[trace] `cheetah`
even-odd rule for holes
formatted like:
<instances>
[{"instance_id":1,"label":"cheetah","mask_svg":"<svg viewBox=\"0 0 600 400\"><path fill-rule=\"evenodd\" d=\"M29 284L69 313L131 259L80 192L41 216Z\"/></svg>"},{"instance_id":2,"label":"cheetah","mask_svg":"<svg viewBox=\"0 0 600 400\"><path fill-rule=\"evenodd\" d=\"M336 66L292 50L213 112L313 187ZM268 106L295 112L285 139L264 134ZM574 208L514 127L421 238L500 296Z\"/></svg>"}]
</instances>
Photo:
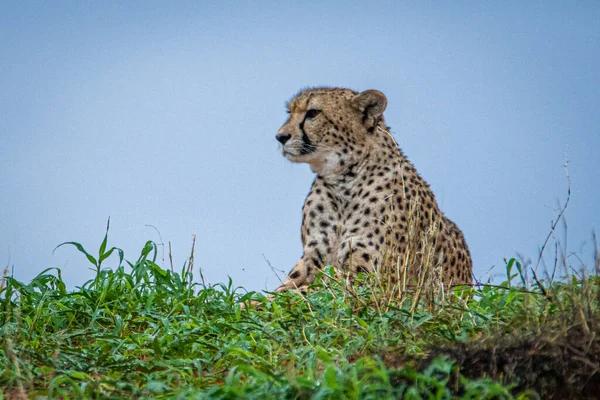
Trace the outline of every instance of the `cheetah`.
<instances>
[{"instance_id":1,"label":"cheetah","mask_svg":"<svg viewBox=\"0 0 600 400\"><path fill-rule=\"evenodd\" d=\"M423 251L409 253L410 237L429 241L439 265L440 280L447 287L458 284L470 284L472 280L472 260L463 235L459 228L441 212L429 186L398 146L385 123L383 113L388 103L385 94L376 90L367 90L360 93L345 88L315 88L301 91L287 105L288 118L276 135L284 158L296 163L307 163L317 175L303 205L301 236L304 254L275 292L293 290L305 293L308 286L314 282L317 272L329 265L334 266L337 274L354 278L359 272L395 271L399 265L405 266L410 279L417 279L424 257Z\"/></svg>"}]
</instances>

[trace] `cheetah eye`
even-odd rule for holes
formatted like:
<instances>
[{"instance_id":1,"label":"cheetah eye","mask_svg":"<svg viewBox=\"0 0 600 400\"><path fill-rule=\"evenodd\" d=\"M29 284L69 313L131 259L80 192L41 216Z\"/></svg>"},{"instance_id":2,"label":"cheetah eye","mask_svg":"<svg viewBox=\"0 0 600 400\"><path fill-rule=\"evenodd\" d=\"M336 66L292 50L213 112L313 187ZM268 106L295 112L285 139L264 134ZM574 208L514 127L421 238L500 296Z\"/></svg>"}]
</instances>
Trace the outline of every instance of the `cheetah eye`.
<instances>
[{"instance_id":1,"label":"cheetah eye","mask_svg":"<svg viewBox=\"0 0 600 400\"><path fill-rule=\"evenodd\" d=\"M321 112L321 110L313 109L311 109L306 112L305 117L307 119L312 119L319 115Z\"/></svg>"}]
</instances>

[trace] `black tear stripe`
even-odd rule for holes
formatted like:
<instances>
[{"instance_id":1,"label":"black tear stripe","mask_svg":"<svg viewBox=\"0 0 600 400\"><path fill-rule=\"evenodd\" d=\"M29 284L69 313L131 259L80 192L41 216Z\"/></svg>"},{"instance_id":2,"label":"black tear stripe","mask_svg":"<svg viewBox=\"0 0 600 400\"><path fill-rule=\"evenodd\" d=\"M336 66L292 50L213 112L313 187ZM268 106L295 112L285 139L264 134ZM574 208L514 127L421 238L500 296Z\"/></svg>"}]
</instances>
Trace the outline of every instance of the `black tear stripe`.
<instances>
[{"instance_id":1,"label":"black tear stripe","mask_svg":"<svg viewBox=\"0 0 600 400\"><path fill-rule=\"evenodd\" d=\"M306 155L311 153L315 151L316 147L312 142L306 133L304 129L305 119L306 121L306 115L305 117L302 121L299 126L300 131L302 132L302 136L301 136L303 144L302 148L300 150L300 154L302 155Z\"/></svg>"}]
</instances>

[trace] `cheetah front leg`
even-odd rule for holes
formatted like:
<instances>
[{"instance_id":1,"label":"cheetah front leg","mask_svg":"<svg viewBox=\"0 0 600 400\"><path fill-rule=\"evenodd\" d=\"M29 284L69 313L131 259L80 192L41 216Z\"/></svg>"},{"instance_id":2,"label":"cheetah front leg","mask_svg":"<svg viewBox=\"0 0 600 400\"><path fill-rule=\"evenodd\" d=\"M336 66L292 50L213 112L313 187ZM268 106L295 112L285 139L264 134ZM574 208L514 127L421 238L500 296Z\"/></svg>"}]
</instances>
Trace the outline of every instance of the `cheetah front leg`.
<instances>
[{"instance_id":1,"label":"cheetah front leg","mask_svg":"<svg viewBox=\"0 0 600 400\"><path fill-rule=\"evenodd\" d=\"M304 258L301 258L298 262L293 268L290 272L286 278L282 283L275 291L276 293L280 293L287 290L292 290L302 294L306 294L309 285L314 282L314 275L312 275L310 270L305 263Z\"/></svg>"},{"instance_id":2,"label":"cheetah front leg","mask_svg":"<svg viewBox=\"0 0 600 400\"><path fill-rule=\"evenodd\" d=\"M367 252L359 239L353 242L349 240L345 249L341 249L338 253L338 263L335 267L335 277L341 279L352 279L360 272L374 272L374 267L379 261L377 255ZM314 283L317 273L322 270L323 263L317 263L315 259L303 257L292 269L286 278L282 283L274 292L279 293L289 290L305 295L309 286Z\"/></svg>"},{"instance_id":3,"label":"cheetah front leg","mask_svg":"<svg viewBox=\"0 0 600 400\"><path fill-rule=\"evenodd\" d=\"M360 272L373 272L380 261L378 253L368 251L366 246L360 238L352 238L344 242L337 254L337 261L332 262L335 268L335 278L340 279L353 279ZM311 257L303 256L294 267L286 278L282 283L275 291L277 294L287 290L292 290L302 294L306 294L308 286L315 282L317 273L323 270L323 267L328 264L315 257Z\"/></svg>"}]
</instances>

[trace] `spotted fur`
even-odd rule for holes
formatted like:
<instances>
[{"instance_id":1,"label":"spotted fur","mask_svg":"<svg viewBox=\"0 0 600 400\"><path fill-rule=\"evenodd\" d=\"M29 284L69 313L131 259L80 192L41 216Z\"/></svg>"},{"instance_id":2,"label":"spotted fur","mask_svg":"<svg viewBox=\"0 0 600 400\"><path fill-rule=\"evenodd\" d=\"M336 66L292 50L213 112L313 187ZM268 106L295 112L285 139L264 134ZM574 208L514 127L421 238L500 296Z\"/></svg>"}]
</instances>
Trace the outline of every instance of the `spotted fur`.
<instances>
[{"instance_id":1,"label":"spotted fur","mask_svg":"<svg viewBox=\"0 0 600 400\"><path fill-rule=\"evenodd\" d=\"M423 252L409 252L409 242L416 237L429 242L439 262L445 285L472 283L472 261L463 234L455 224L443 215L429 186L398 147L386 126L383 115L388 101L382 92L370 89L361 93L342 88L317 88L302 91L288 103L289 117L276 136L284 156L294 162L307 163L317 175L304 203L301 235L304 253L277 291L298 290L303 292L313 282L318 271L327 265L334 265L338 273L352 277L359 272L393 271L400 265L406 266L412 279L417 279L424 257Z\"/></svg>"}]
</instances>

